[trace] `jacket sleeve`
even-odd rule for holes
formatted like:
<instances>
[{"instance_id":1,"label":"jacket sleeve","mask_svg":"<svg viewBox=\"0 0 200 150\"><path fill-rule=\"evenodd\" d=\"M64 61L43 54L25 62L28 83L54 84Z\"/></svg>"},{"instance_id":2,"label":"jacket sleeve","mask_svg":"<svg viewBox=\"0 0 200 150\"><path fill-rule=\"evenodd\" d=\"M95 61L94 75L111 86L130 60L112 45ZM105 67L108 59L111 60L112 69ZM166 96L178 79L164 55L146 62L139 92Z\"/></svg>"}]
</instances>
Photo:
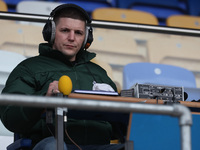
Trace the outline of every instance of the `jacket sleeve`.
<instances>
[{"instance_id":1,"label":"jacket sleeve","mask_svg":"<svg viewBox=\"0 0 200 150\"><path fill-rule=\"evenodd\" d=\"M9 105L7 106L0 106L0 116L3 123L5 127L9 130L13 132L26 133L30 131L30 130L34 125L40 118L41 113L43 112L43 108L38 108L18 106ZM27 68L24 68L24 66L18 66L13 70L8 79L6 83L5 87L2 91L2 94L21 94L30 95L34 94L35 90L34 78L33 77Z\"/></svg>"},{"instance_id":2,"label":"jacket sleeve","mask_svg":"<svg viewBox=\"0 0 200 150\"><path fill-rule=\"evenodd\" d=\"M36 86L33 73L25 66L21 65L19 65L13 70L8 78L5 86L3 90L2 89L2 93L6 93L21 94L30 95L34 94Z\"/></svg>"}]
</instances>

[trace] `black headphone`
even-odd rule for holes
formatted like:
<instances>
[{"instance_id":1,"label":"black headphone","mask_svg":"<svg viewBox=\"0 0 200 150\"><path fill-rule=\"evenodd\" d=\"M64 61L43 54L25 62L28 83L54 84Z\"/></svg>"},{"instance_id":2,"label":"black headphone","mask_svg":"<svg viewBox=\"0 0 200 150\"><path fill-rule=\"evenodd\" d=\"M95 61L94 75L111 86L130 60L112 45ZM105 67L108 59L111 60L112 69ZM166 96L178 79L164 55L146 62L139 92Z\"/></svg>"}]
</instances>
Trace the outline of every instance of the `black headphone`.
<instances>
[{"instance_id":1,"label":"black headphone","mask_svg":"<svg viewBox=\"0 0 200 150\"><path fill-rule=\"evenodd\" d=\"M91 44L93 40L93 31L91 25L91 20L89 16L86 11L82 8L74 4L64 4L57 6L50 14L50 16L45 25L42 32L43 33L43 37L45 41L49 41L47 42L51 44L54 42L56 29L55 24L55 22L53 20L54 17L57 12L62 9L73 8L78 9L83 15L86 19L86 24L87 22L86 29L86 33L85 40L84 40L82 48L87 49L88 49Z\"/></svg>"}]
</instances>

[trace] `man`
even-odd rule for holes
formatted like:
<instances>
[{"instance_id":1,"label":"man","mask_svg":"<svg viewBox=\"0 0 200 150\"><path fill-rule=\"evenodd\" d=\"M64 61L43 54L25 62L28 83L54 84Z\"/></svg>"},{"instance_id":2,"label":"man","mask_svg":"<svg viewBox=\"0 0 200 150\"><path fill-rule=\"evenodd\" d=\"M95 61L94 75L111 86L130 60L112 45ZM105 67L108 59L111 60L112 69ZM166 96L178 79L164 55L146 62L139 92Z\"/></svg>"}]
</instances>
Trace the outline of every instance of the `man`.
<instances>
[{"instance_id":1,"label":"man","mask_svg":"<svg viewBox=\"0 0 200 150\"><path fill-rule=\"evenodd\" d=\"M67 75L71 78L73 85L73 90L77 89L84 90L92 90L94 86L102 85L97 83L103 83L109 85L108 87L112 90L117 91L116 87L112 80L107 75L106 71L99 66L89 61L94 58L96 54L88 52L86 50L93 40L92 33L92 29L90 25L91 20L85 11L77 5L71 4L64 4L57 7L52 11L48 20L44 27L43 32L44 39L49 43L41 43L39 46L39 55L28 59L22 62L13 70L8 79L2 93L51 96L60 92L58 89L58 80L63 75ZM44 114L45 108L39 108L12 106L1 106L0 111L1 119L4 125L11 131L20 134L21 137L30 138L33 142L33 150L54 150L56 146L55 144L54 131L46 124L45 119L41 116ZM68 133L68 137L66 133L64 138L65 144L65 150L75 149L80 146L83 149L91 150L92 149L111 149L116 150L124 146L122 145L111 145L110 142L112 131L112 127L110 123L105 121L83 120L77 120L69 117L67 124L66 130Z\"/></svg>"}]
</instances>

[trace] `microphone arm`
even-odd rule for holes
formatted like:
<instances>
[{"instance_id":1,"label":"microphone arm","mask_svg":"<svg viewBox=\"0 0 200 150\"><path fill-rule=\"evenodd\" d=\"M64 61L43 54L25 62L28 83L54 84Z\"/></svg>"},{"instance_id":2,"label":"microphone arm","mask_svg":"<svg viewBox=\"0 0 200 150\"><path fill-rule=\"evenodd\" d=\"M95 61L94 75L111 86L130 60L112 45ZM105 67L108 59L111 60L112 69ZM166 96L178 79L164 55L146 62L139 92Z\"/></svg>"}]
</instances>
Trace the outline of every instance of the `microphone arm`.
<instances>
[{"instance_id":1,"label":"microphone arm","mask_svg":"<svg viewBox=\"0 0 200 150\"><path fill-rule=\"evenodd\" d=\"M56 118L55 122L56 120L55 132L56 130L55 134L56 132L55 136L57 144L57 150L63 150L64 148L64 134L63 134L65 129L64 128L64 121L66 124L67 120L67 115L68 109L66 108L58 107L56 108L55 109L55 120ZM66 96L60 93L56 96L61 97L66 97Z\"/></svg>"}]
</instances>

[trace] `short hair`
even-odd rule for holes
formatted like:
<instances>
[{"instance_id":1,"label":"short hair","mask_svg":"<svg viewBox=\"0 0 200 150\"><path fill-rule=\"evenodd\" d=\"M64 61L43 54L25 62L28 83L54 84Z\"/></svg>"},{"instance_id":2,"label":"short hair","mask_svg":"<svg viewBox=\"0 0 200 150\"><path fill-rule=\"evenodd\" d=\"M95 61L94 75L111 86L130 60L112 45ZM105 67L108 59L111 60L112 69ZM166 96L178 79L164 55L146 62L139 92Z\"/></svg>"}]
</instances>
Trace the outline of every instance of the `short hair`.
<instances>
[{"instance_id":1,"label":"short hair","mask_svg":"<svg viewBox=\"0 0 200 150\"><path fill-rule=\"evenodd\" d=\"M56 13L53 19L56 25L57 23L59 19L59 18L64 17L75 19L81 20L86 22L87 19L86 18L82 13L82 12L75 8L64 8L62 9L57 12Z\"/></svg>"}]
</instances>

